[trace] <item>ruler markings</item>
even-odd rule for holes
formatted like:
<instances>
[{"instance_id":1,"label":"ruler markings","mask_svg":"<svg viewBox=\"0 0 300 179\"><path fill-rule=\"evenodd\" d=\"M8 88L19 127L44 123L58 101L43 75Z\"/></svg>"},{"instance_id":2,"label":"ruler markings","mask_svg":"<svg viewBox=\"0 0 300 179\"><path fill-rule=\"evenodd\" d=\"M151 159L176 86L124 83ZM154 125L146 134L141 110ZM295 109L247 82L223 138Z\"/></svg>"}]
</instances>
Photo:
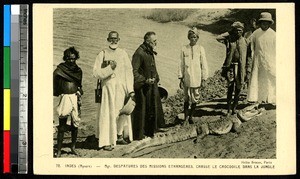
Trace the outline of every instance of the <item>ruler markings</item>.
<instances>
[{"instance_id":1,"label":"ruler markings","mask_svg":"<svg viewBox=\"0 0 300 179\"><path fill-rule=\"evenodd\" d=\"M27 106L28 94L27 96L28 88L28 70L27 66L28 64L28 5L20 5L20 60L20 80L20 96L19 94L20 107L19 112L20 110L19 127L20 125L19 134L19 144L18 173L27 173L28 169L27 167L28 159L28 148L27 144L28 136L27 128L28 122L27 116L28 110Z\"/></svg>"}]
</instances>

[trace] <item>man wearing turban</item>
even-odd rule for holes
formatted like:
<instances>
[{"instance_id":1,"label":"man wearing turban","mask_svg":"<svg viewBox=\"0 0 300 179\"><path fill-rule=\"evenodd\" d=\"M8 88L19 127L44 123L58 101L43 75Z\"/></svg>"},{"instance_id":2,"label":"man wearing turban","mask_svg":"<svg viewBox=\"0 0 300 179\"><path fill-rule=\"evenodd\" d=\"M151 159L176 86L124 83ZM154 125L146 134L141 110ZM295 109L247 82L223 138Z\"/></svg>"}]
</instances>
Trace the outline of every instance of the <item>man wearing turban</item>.
<instances>
[{"instance_id":1,"label":"man wearing turban","mask_svg":"<svg viewBox=\"0 0 300 179\"><path fill-rule=\"evenodd\" d=\"M199 37L198 29L194 27L194 28L188 31L188 38L190 43L182 47L180 58L178 77L180 80L181 85L184 91L184 117L190 124L194 123L193 118L193 114L195 110L197 104L200 100L200 87L205 85L205 81L208 77L208 69L206 57L204 48L201 45L197 44ZM190 111L188 111L190 103L191 103L191 107Z\"/></svg>"},{"instance_id":2,"label":"man wearing turban","mask_svg":"<svg viewBox=\"0 0 300 179\"><path fill-rule=\"evenodd\" d=\"M96 138L99 138L98 149L109 151L113 150L116 145L125 145L132 141L131 115L120 115L120 111L124 105L124 101L128 98L132 98L134 101L133 78L131 62L126 51L119 47L119 42L120 40L119 33L115 31L111 31L108 35L107 40L109 46L101 51L96 58L93 69L93 76L101 80L102 94L101 103L98 104L98 109L96 121ZM126 128L128 129L128 138L123 135Z\"/></svg>"},{"instance_id":3,"label":"man wearing turban","mask_svg":"<svg viewBox=\"0 0 300 179\"><path fill-rule=\"evenodd\" d=\"M251 72L246 72L246 65L251 55L250 49L245 38L242 36L244 28L244 24L236 20L231 26L232 30L226 33L219 35L217 38L218 41L225 44L226 48L226 57L222 69L222 75L226 78L228 82L227 101L227 115L234 114L236 113L236 109L238 105L239 95L240 97L241 90L246 80L248 79L247 76ZM234 97L232 100L233 94L234 91Z\"/></svg>"}]
</instances>

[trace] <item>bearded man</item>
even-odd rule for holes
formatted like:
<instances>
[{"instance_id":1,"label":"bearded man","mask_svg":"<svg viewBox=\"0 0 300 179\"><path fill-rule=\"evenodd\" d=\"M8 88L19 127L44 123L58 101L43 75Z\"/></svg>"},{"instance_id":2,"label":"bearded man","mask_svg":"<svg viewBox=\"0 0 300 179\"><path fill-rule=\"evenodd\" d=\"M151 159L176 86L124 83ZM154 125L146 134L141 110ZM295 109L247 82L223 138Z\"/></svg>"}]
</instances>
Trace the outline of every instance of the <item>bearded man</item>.
<instances>
[{"instance_id":1,"label":"bearded man","mask_svg":"<svg viewBox=\"0 0 300 179\"><path fill-rule=\"evenodd\" d=\"M135 109L133 113L133 129L134 139L140 140L146 137L153 137L155 132L160 128L165 127L165 123L163 111L159 92L158 87L158 83L160 79L156 68L155 57L157 54L156 50L157 38L155 32L149 31L144 36L144 42L138 48L135 52L132 59L133 72L134 76L134 88L136 96L136 105Z\"/></svg>"},{"instance_id":2,"label":"bearded man","mask_svg":"<svg viewBox=\"0 0 300 179\"><path fill-rule=\"evenodd\" d=\"M109 151L113 150L114 146L118 144L122 145L132 141L131 115L120 115L120 110L123 108L125 99L130 96L134 101L133 78L131 62L129 58L127 53L122 49L118 47L119 41L120 40L118 32L112 30L108 35L107 41L110 43L109 47L101 51L96 58L95 63L93 69L93 74L96 78L101 80L102 96L101 103L99 103L96 124L96 137L99 138L99 149L103 149ZM124 131L124 126L128 126L128 139L124 139L123 133Z\"/></svg>"}]
</instances>

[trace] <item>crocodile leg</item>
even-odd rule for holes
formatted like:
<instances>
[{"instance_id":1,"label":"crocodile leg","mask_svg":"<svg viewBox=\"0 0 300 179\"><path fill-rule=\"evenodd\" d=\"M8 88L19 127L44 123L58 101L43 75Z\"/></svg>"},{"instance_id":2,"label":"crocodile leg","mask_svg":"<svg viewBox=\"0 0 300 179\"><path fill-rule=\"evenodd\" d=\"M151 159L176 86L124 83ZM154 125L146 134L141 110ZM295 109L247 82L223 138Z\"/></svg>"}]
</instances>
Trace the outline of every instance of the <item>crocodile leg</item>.
<instances>
[{"instance_id":1,"label":"crocodile leg","mask_svg":"<svg viewBox=\"0 0 300 179\"><path fill-rule=\"evenodd\" d=\"M195 138L194 143L200 143L204 137L208 135L210 132L209 133L209 128L207 124L204 124L200 125L197 129L197 135L198 133L196 140Z\"/></svg>"},{"instance_id":2,"label":"crocodile leg","mask_svg":"<svg viewBox=\"0 0 300 179\"><path fill-rule=\"evenodd\" d=\"M232 120L233 124L232 129L233 132L238 132L240 127L242 123L237 117L234 117Z\"/></svg>"}]
</instances>

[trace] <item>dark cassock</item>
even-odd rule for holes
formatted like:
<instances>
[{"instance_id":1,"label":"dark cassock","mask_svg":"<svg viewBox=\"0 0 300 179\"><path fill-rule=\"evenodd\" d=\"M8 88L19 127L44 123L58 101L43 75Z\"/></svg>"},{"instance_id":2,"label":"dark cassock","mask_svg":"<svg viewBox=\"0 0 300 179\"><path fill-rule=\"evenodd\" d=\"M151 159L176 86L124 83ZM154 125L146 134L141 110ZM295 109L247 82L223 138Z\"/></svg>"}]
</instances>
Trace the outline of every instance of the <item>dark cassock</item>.
<instances>
[{"instance_id":1,"label":"dark cassock","mask_svg":"<svg viewBox=\"0 0 300 179\"><path fill-rule=\"evenodd\" d=\"M143 42L135 52L133 56L132 62L134 79L134 87L136 99L136 106L133 112L132 116L132 120L133 136L134 140L141 140L146 136L153 137L155 131L159 128L165 126L164 114L163 111L160 96L158 89L159 76L156 69L155 58L156 52L152 50L151 46ZM149 78L156 78L154 84L147 84L145 80Z\"/></svg>"}]
</instances>

